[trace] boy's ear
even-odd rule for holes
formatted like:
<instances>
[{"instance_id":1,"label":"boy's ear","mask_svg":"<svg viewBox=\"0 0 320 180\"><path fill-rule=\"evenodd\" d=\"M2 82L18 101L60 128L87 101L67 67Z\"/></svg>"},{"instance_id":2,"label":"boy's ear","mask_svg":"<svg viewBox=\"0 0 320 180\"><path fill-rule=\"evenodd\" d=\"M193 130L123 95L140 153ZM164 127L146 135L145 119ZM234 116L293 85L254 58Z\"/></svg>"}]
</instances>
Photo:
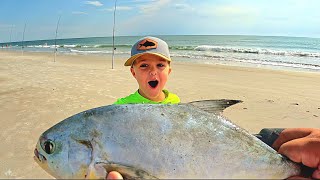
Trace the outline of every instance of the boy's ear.
<instances>
[{"instance_id":1,"label":"boy's ear","mask_svg":"<svg viewBox=\"0 0 320 180\"><path fill-rule=\"evenodd\" d=\"M170 74L172 69L171 70L171 66L169 69L168 76Z\"/></svg>"},{"instance_id":2,"label":"boy's ear","mask_svg":"<svg viewBox=\"0 0 320 180\"><path fill-rule=\"evenodd\" d=\"M135 75L134 68L132 66L130 69L132 75L135 77Z\"/></svg>"}]
</instances>

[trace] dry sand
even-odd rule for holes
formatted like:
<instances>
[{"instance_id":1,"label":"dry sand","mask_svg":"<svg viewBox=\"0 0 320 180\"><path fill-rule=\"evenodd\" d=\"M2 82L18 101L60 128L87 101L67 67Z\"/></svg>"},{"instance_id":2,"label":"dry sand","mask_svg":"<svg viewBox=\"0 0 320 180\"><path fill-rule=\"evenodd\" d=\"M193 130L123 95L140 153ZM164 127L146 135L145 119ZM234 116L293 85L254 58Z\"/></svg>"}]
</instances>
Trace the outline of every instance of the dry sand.
<instances>
[{"instance_id":1,"label":"dry sand","mask_svg":"<svg viewBox=\"0 0 320 180\"><path fill-rule=\"evenodd\" d=\"M52 178L33 161L33 150L40 134L47 129L63 119L79 112L99 106L111 104L118 98L126 96L135 91L138 87L128 68L123 66L125 59L116 59L115 69L111 69L111 62L110 58L95 56L58 55L56 62L53 62L53 55L45 53L26 53L22 56L20 52L8 52L0 50L0 107L1 120L0 133L1 137L0 158L0 178ZM266 127L315 127L320 128L320 73L279 71L262 69L214 65L203 65L187 63L173 62L173 70L166 88L172 92L178 94L183 102L205 99L241 99L243 103L232 106L224 111L224 115L251 133L255 133Z\"/></svg>"}]
</instances>

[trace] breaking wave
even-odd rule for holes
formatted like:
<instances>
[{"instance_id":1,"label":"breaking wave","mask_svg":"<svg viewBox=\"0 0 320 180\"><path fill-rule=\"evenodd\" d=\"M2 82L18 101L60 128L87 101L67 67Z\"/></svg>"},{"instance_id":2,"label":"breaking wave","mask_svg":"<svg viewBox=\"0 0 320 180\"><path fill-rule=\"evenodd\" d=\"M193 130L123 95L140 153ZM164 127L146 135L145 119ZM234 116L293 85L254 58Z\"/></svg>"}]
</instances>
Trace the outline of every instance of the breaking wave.
<instances>
[{"instance_id":1,"label":"breaking wave","mask_svg":"<svg viewBox=\"0 0 320 180\"><path fill-rule=\"evenodd\" d=\"M239 53L259 54L279 55L286 56L290 56L307 57L311 57L320 58L320 53L312 52L291 51L279 50L268 49L250 48L246 48L226 47L216 46L204 45L200 45L202 46L198 46L193 50L200 51L205 51L220 52Z\"/></svg>"}]
</instances>

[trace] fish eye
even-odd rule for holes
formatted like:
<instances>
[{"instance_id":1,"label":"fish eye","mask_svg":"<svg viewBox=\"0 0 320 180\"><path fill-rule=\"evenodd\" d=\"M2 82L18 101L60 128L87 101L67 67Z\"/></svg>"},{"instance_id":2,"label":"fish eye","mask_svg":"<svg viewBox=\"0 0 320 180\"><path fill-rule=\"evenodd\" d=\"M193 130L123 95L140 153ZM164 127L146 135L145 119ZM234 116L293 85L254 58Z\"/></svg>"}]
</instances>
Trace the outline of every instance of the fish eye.
<instances>
[{"instance_id":1,"label":"fish eye","mask_svg":"<svg viewBox=\"0 0 320 180\"><path fill-rule=\"evenodd\" d=\"M55 147L54 142L50 140L48 140L44 142L43 147L42 147L44 151L48 154L52 154L53 153L55 149L54 150Z\"/></svg>"}]
</instances>

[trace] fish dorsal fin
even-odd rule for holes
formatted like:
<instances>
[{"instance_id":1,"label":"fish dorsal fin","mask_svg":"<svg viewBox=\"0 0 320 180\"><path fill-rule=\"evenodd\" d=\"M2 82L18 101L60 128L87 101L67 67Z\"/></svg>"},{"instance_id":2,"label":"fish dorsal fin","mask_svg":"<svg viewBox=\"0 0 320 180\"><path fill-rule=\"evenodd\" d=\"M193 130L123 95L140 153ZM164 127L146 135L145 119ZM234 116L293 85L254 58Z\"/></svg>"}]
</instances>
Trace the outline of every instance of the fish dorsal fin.
<instances>
[{"instance_id":1,"label":"fish dorsal fin","mask_svg":"<svg viewBox=\"0 0 320 180\"><path fill-rule=\"evenodd\" d=\"M223 111L226 108L232 105L242 102L241 100L232 100L224 99L221 99L217 100L207 100L193 101L186 104L192 105L204 111L211 113L219 113Z\"/></svg>"}]
</instances>

